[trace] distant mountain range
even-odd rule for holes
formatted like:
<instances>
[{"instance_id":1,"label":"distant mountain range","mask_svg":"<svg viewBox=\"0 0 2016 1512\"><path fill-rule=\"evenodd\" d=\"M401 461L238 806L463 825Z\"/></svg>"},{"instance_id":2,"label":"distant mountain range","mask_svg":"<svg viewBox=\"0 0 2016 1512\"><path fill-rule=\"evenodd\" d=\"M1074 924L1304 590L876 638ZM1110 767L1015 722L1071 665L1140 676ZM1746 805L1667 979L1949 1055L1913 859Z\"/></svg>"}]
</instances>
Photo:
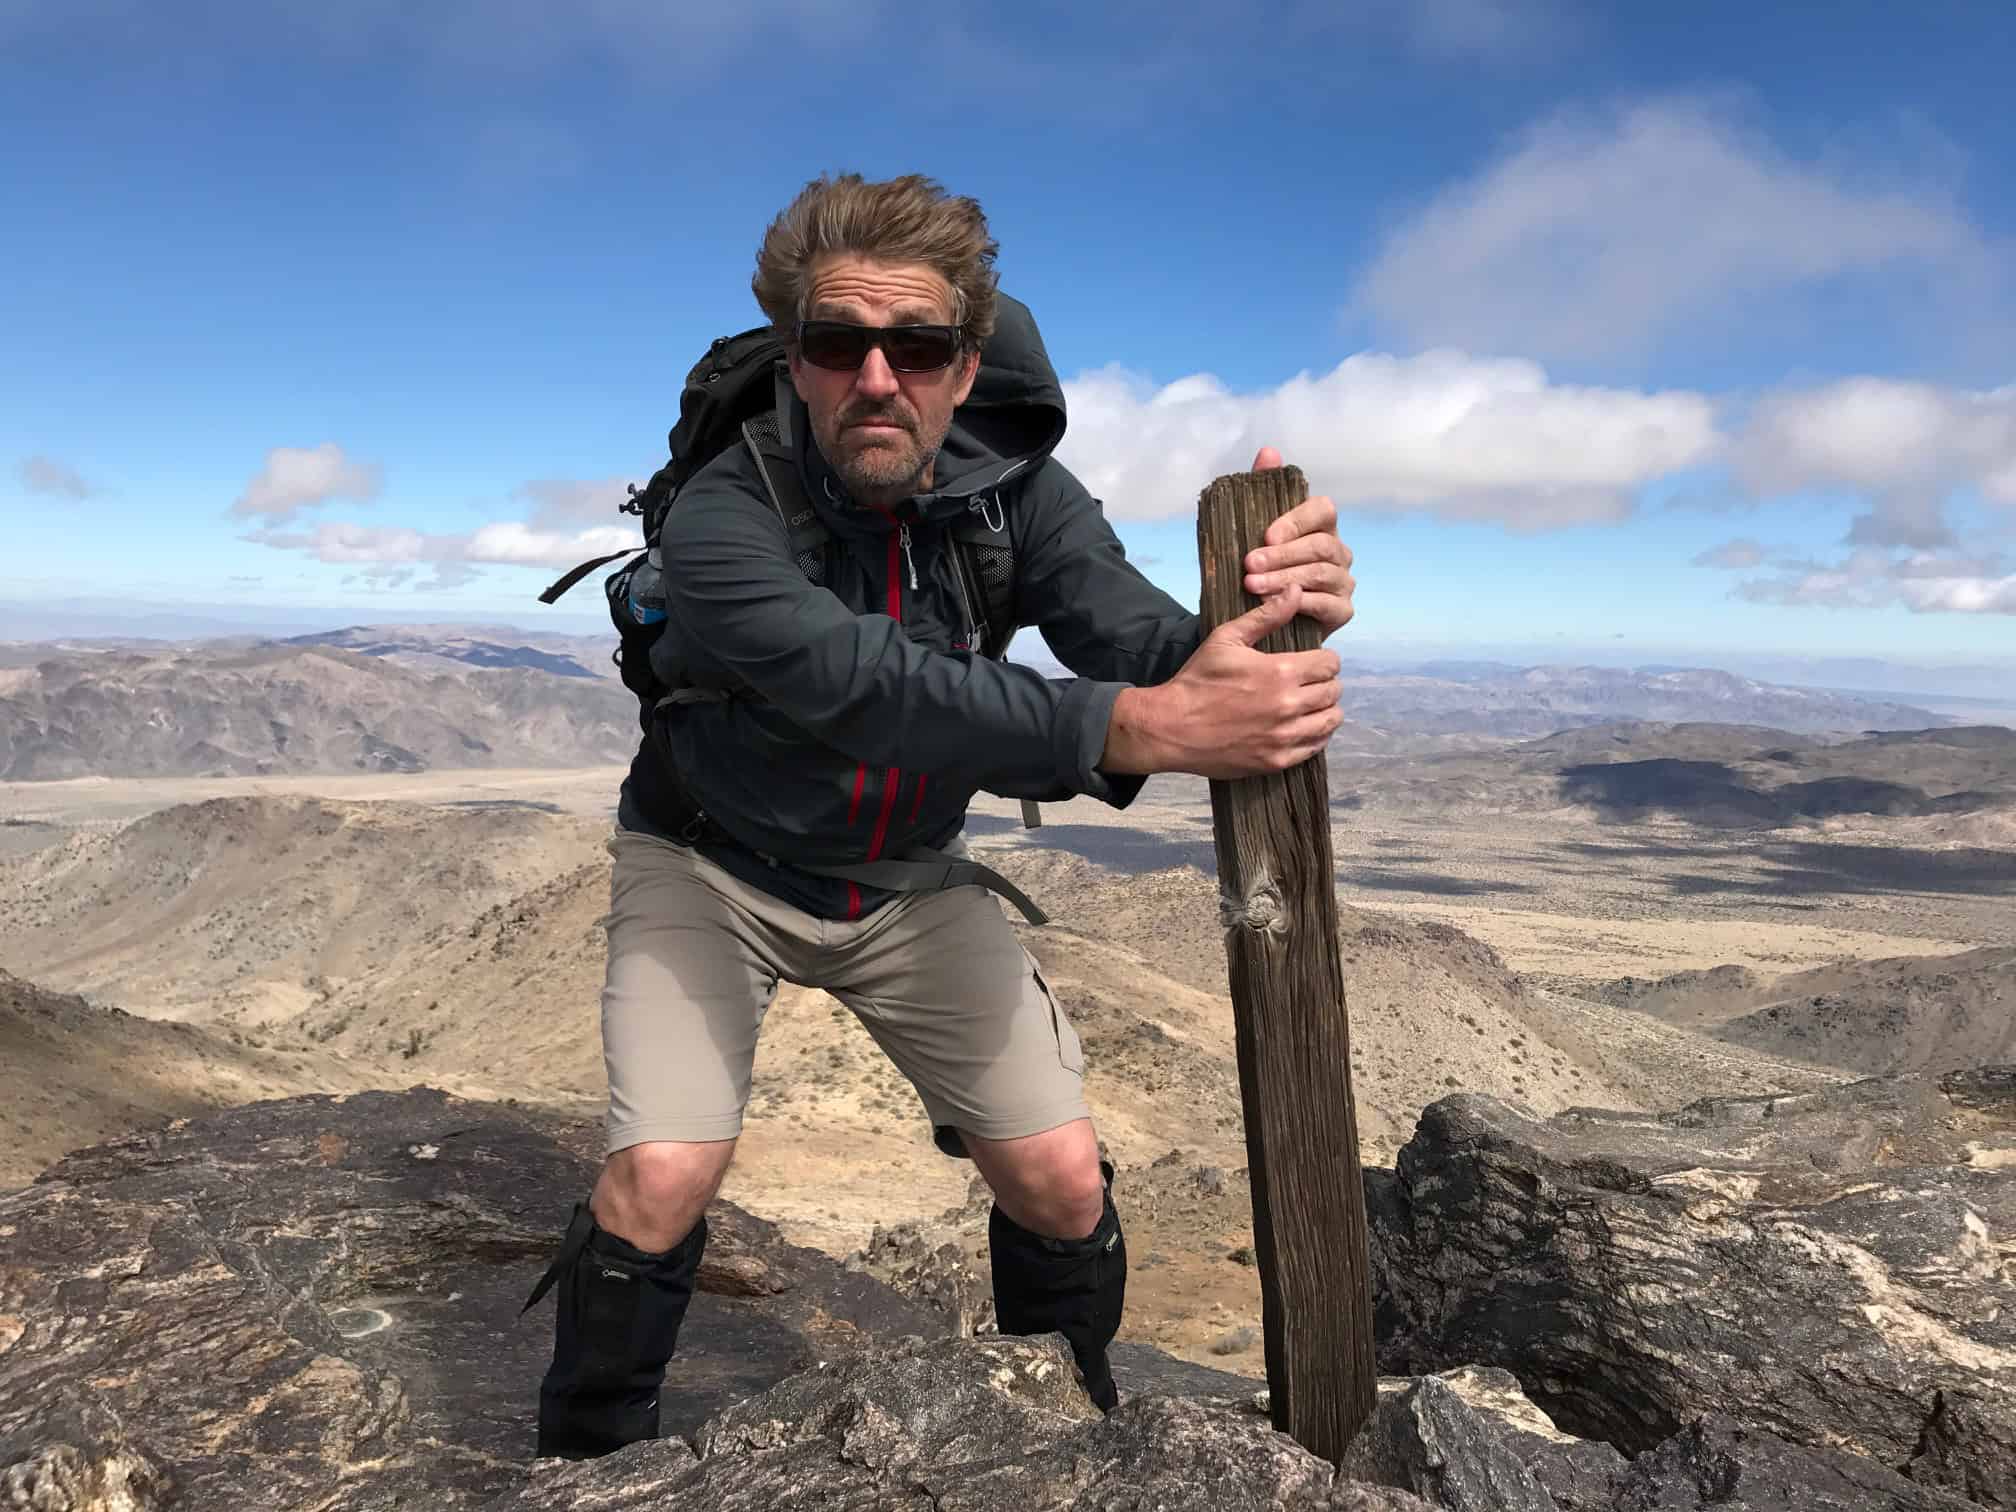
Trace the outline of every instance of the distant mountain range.
<instances>
[{"instance_id":1,"label":"distant mountain range","mask_svg":"<svg viewBox=\"0 0 2016 1512\"><path fill-rule=\"evenodd\" d=\"M574 663L513 664L494 647L448 640L431 652L414 646L377 655L329 645L271 642L152 652L61 651L0 673L0 778L142 777L408 771L450 768L586 766L628 760L637 741L636 700L619 682Z\"/></svg>"},{"instance_id":2,"label":"distant mountain range","mask_svg":"<svg viewBox=\"0 0 2016 1512\"><path fill-rule=\"evenodd\" d=\"M489 625L365 625L274 640L240 636L179 646L147 641L0 644L0 778L16 780L88 776L236 775L504 766L581 766L628 760L636 741L636 706L608 659L614 637L535 634ZM1344 702L1348 720L1332 748L1341 758L1487 749L1583 727L1622 721L1709 722L1836 739L1877 731L1943 728L1956 721L1910 704L1769 684L1702 669L1640 670L1450 662L1398 671L1346 670Z\"/></svg>"},{"instance_id":3,"label":"distant mountain range","mask_svg":"<svg viewBox=\"0 0 2016 1512\"><path fill-rule=\"evenodd\" d=\"M1701 722L1758 726L1804 734L1847 734L1867 731L1933 728L1955 723L1945 716L1905 703L1764 683L1715 670L1666 668L1637 670L1582 666L1507 667L1486 663L1445 663L1410 672L1360 672L1346 666L1344 705L1350 720L1362 731L1405 737L1414 744L1424 737L1484 737L1497 741L1533 739L1579 726L1622 721ZM1368 739L1356 748L1377 752L1381 745Z\"/></svg>"},{"instance_id":4,"label":"distant mountain range","mask_svg":"<svg viewBox=\"0 0 2016 1512\"><path fill-rule=\"evenodd\" d=\"M547 672L566 677L616 677L616 670L608 655L614 644L611 637L530 636L507 628L436 626L359 626L286 638L280 644L298 646L326 646L387 659L423 670L439 670L443 661L484 669L517 668Z\"/></svg>"},{"instance_id":5,"label":"distant mountain range","mask_svg":"<svg viewBox=\"0 0 2016 1512\"><path fill-rule=\"evenodd\" d=\"M1347 809L1417 812L1544 812L1575 806L1626 823L1667 816L1724 829L1763 829L1854 816L1890 819L1933 819L1975 815L2016 815L2016 729L1982 725L1881 732L1850 739L1827 739L1750 725L1632 721L1577 727L1541 739L1482 750L1332 768L1334 803Z\"/></svg>"}]
</instances>

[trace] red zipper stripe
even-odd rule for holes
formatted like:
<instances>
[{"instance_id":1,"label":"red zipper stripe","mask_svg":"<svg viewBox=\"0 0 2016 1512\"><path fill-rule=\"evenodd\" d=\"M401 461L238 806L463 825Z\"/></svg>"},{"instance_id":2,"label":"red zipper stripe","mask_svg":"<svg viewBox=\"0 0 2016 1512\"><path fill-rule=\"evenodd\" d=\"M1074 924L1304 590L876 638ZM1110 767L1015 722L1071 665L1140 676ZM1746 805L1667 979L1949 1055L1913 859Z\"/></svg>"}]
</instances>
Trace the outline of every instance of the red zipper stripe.
<instances>
[{"instance_id":1,"label":"red zipper stripe","mask_svg":"<svg viewBox=\"0 0 2016 1512\"><path fill-rule=\"evenodd\" d=\"M886 771L878 814L866 856L870 862L880 858L900 789L902 773L900 768L890 767ZM902 617L902 602L900 529L893 520L888 542L886 606L888 615L900 625ZM858 765L848 819L849 827L857 822L866 784L867 770L865 763ZM850 880L847 884L847 918L861 917L862 899L858 886Z\"/></svg>"},{"instance_id":2,"label":"red zipper stripe","mask_svg":"<svg viewBox=\"0 0 2016 1512\"><path fill-rule=\"evenodd\" d=\"M899 769L891 767L886 774L880 809L866 858L872 862L880 857L886 839L890 821L900 787L901 774Z\"/></svg>"},{"instance_id":3,"label":"red zipper stripe","mask_svg":"<svg viewBox=\"0 0 2016 1512\"><path fill-rule=\"evenodd\" d=\"M873 861L880 858L902 781L901 768L892 766L886 771L879 813L871 837L866 859ZM893 523L888 535L887 613L900 625L902 618L902 596L900 526Z\"/></svg>"},{"instance_id":4,"label":"red zipper stripe","mask_svg":"<svg viewBox=\"0 0 2016 1512\"><path fill-rule=\"evenodd\" d=\"M909 822L914 824L918 819L923 801L929 774L920 774L912 809L909 816Z\"/></svg>"}]
</instances>

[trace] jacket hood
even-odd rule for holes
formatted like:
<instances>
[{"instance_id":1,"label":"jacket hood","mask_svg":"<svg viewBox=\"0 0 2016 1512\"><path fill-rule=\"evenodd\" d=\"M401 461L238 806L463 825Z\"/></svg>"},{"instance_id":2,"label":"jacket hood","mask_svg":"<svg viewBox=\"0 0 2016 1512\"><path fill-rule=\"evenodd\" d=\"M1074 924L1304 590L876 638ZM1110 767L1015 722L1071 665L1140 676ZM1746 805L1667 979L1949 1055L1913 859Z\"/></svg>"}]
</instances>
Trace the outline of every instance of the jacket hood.
<instances>
[{"instance_id":1,"label":"jacket hood","mask_svg":"<svg viewBox=\"0 0 2016 1512\"><path fill-rule=\"evenodd\" d=\"M957 409L938 457L933 492L916 496L911 503L919 519L949 519L968 507L975 497L1041 465L1062 438L1066 428L1066 401L1033 316L1024 303L998 292L996 331L982 349L979 371L967 400ZM810 499L834 529L886 528L844 505L845 489L812 440L806 408L780 367L779 416L785 420Z\"/></svg>"}]
</instances>

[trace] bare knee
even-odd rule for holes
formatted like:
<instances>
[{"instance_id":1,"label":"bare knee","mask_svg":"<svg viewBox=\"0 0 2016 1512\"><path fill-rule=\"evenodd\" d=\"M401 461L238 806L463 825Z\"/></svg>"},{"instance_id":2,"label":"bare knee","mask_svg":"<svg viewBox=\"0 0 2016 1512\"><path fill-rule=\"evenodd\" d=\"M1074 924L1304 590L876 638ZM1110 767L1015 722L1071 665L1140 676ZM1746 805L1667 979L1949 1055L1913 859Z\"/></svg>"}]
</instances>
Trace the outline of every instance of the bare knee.
<instances>
[{"instance_id":1,"label":"bare knee","mask_svg":"<svg viewBox=\"0 0 2016 1512\"><path fill-rule=\"evenodd\" d=\"M1096 1158L1055 1173L1046 1191L1040 1194L1033 1216L1039 1221L1024 1226L1045 1237L1060 1239L1082 1239L1092 1234L1103 1216L1106 1194L1104 1181Z\"/></svg>"},{"instance_id":2,"label":"bare knee","mask_svg":"<svg viewBox=\"0 0 2016 1512\"><path fill-rule=\"evenodd\" d=\"M601 1228L644 1251L655 1253L674 1248L691 1232L718 1190L732 1159L734 1140L699 1143L651 1141L617 1150L607 1158L590 1201L591 1213Z\"/></svg>"},{"instance_id":3,"label":"bare knee","mask_svg":"<svg viewBox=\"0 0 2016 1512\"><path fill-rule=\"evenodd\" d=\"M1081 1121L1025 1138L995 1141L964 1135L964 1142L1007 1216L1020 1226L1040 1236L1057 1239L1082 1239L1096 1230L1103 1214L1106 1196L1096 1137L1089 1120Z\"/></svg>"}]
</instances>

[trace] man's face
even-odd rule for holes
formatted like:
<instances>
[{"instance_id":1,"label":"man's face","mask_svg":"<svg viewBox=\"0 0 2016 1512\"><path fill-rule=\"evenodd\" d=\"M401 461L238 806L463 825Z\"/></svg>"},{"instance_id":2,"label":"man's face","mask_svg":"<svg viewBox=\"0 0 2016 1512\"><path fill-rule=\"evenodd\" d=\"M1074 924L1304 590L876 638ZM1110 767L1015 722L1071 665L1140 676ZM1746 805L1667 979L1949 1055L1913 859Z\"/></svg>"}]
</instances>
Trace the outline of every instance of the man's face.
<instances>
[{"instance_id":1,"label":"man's face","mask_svg":"<svg viewBox=\"0 0 2016 1512\"><path fill-rule=\"evenodd\" d=\"M954 410L970 393L978 368L978 354L964 350L944 369L918 373L896 373L879 347L871 348L858 371L839 371L817 367L794 355L789 364L795 388L808 407L815 441L856 502L888 506L929 488L935 456L948 431ZM814 264L804 317L870 326L954 323L952 288L939 274L925 265L884 263L853 255L834 255Z\"/></svg>"}]
</instances>

